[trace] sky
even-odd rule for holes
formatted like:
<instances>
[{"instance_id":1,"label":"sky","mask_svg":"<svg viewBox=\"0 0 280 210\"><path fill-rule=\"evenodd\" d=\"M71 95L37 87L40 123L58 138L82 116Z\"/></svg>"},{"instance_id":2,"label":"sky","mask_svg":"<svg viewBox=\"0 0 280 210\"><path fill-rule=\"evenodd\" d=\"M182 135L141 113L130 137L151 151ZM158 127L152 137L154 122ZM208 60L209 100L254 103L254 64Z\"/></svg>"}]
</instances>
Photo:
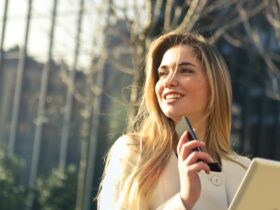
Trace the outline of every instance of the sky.
<instances>
[{"instance_id":1,"label":"sky","mask_svg":"<svg viewBox=\"0 0 280 210\"><path fill-rule=\"evenodd\" d=\"M58 61L63 60L70 66L73 65L73 58L76 44L77 26L77 20L79 9L79 0L58 0L57 15L58 13L56 28L54 36L54 59ZM104 26L104 22L102 17L104 14L104 6L102 5L100 0L85 0L85 14L83 22L81 38L81 47L78 67L85 68L89 67L91 58L93 54L98 53L98 49L102 46L102 31ZM30 55L40 62L44 62L47 58L49 42L49 37L51 22L51 16L53 5L53 1L49 1L33 0L32 9L32 20L30 24L30 29L28 43L28 54ZM7 50L15 46L23 46L26 22L26 16L28 8L28 0L9 0L8 11L8 20L6 27L4 49ZM0 26L2 29L2 24L4 5L4 0L0 1L0 13L1 21Z\"/></svg>"}]
</instances>

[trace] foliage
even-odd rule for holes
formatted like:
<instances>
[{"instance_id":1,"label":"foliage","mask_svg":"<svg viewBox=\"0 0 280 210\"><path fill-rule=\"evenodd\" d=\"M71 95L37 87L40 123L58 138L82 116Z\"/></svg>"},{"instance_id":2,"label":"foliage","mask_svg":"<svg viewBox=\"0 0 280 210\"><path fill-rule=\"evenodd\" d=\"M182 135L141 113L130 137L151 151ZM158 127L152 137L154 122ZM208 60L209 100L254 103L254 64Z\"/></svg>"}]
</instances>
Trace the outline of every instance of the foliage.
<instances>
[{"instance_id":1,"label":"foliage","mask_svg":"<svg viewBox=\"0 0 280 210\"><path fill-rule=\"evenodd\" d=\"M0 202L0 209L5 210L16 210L21 209L22 206L24 206L25 196L25 188L22 186L17 185L16 181L20 167L21 167L20 160L15 157L7 158L7 156L6 158L2 149L0 149Z\"/></svg>"},{"instance_id":2,"label":"foliage","mask_svg":"<svg viewBox=\"0 0 280 210\"><path fill-rule=\"evenodd\" d=\"M37 184L38 188L37 187L38 193L38 209L43 210L71 210L75 208L76 193L76 189L77 177L76 170L74 166L70 166L63 172L62 170L58 169L53 170L51 174L47 178L43 177L38 178Z\"/></svg>"}]
</instances>

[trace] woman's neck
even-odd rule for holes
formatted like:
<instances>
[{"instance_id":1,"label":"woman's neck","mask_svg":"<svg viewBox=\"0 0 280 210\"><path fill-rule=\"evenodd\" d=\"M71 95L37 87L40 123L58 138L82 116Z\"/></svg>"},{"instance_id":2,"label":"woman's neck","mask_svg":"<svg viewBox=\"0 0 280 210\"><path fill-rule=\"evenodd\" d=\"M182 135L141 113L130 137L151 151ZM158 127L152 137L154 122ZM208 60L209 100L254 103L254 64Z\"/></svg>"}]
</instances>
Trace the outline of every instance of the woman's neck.
<instances>
[{"instance_id":1,"label":"woman's neck","mask_svg":"<svg viewBox=\"0 0 280 210\"><path fill-rule=\"evenodd\" d=\"M196 133L198 140L204 141L206 136L207 122L207 120L205 119L196 120L190 119L193 128L195 133Z\"/></svg>"}]
</instances>

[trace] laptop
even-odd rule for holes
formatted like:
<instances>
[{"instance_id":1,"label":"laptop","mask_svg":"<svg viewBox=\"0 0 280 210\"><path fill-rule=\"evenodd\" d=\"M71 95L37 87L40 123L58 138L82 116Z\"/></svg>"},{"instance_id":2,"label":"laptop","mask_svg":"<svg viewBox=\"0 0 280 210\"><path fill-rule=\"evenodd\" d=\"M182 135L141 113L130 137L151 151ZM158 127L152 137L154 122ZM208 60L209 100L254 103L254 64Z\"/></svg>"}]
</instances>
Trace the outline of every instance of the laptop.
<instances>
[{"instance_id":1,"label":"laptop","mask_svg":"<svg viewBox=\"0 0 280 210\"><path fill-rule=\"evenodd\" d=\"M254 158L251 163L231 203L228 210L280 210L280 161L277 161L260 158Z\"/></svg>"}]
</instances>

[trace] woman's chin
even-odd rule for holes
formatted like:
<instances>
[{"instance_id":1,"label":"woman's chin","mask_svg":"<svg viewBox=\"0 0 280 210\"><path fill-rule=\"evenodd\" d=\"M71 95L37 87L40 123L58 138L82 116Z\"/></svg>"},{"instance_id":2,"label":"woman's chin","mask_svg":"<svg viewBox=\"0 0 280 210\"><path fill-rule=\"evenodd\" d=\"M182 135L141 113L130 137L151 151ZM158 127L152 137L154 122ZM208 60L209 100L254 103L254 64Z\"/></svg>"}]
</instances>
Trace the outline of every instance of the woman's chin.
<instances>
[{"instance_id":1,"label":"woman's chin","mask_svg":"<svg viewBox=\"0 0 280 210\"><path fill-rule=\"evenodd\" d=\"M169 118L175 122L176 124L182 120L183 116L177 116L171 115L167 115L168 117Z\"/></svg>"}]
</instances>

